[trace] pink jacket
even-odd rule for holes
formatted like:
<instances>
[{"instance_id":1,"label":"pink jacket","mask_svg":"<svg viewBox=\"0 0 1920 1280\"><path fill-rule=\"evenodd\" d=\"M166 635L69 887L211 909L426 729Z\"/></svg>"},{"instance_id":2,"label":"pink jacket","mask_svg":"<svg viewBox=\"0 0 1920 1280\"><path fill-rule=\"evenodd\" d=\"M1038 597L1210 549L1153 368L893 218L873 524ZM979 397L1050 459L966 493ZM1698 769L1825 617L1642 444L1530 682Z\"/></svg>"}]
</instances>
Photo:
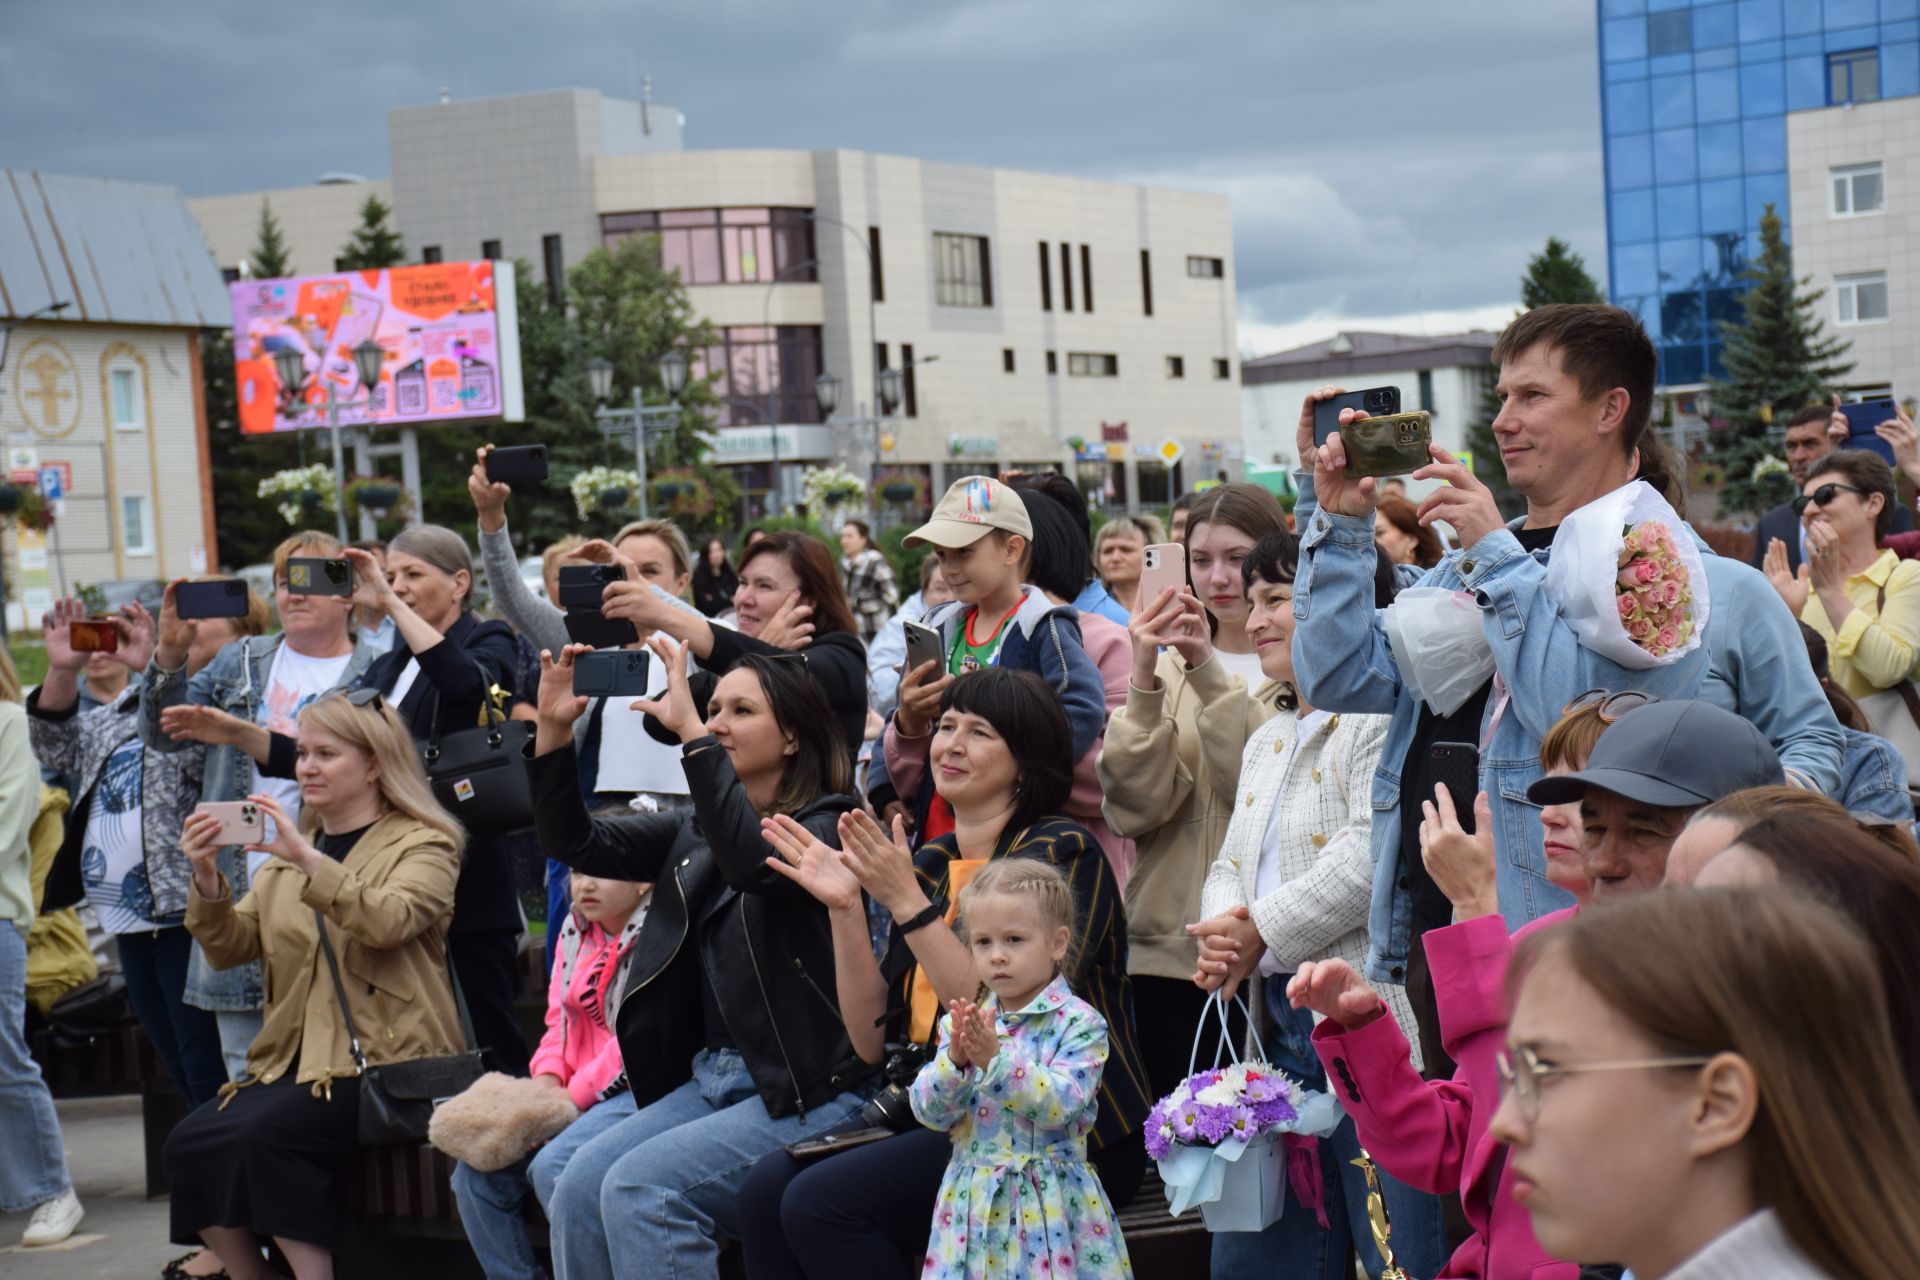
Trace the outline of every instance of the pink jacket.
<instances>
[{"instance_id":1,"label":"pink jacket","mask_svg":"<svg viewBox=\"0 0 1920 1280\"><path fill-rule=\"evenodd\" d=\"M1427 932L1424 939L1445 1047L1458 1066L1451 1081L1426 1081L1412 1068L1408 1043L1394 1018L1384 1016L1345 1032L1332 1020L1321 1021L1312 1036L1337 1096L1354 1119L1361 1143L1385 1171L1416 1189L1433 1194L1458 1193L1473 1234L1457 1250L1436 1280L1578 1280L1579 1265L1551 1258L1536 1241L1527 1212L1513 1200L1504 1149L1488 1131L1501 1095L1495 1056L1504 1044L1507 1024L1506 975L1516 940L1568 918L1577 907L1536 919L1510 938L1498 914Z\"/></svg>"},{"instance_id":2,"label":"pink jacket","mask_svg":"<svg viewBox=\"0 0 1920 1280\"><path fill-rule=\"evenodd\" d=\"M1065 815L1088 829L1106 855L1122 895L1135 858L1135 841L1117 835L1109 828L1101 808L1103 791L1095 768L1104 738L1097 739L1075 765L1072 788L1063 809ZM1132 659L1131 641L1125 628L1099 615L1084 612L1079 615L1084 651L1101 673L1106 705L1109 713L1125 704ZM926 767L931 735L908 740L890 731L883 736L886 767L897 795L916 795Z\"/></svg>"},{"instance_id":3,"label":"pink jacket","mask_svg":"<svg viewBox=\"0 0 1920 1280\"><path fill-rule=\"evenodd\" d=\"M644 900L618 937L609 936L597 923L580 930L578 917L568 915L550 982L545 1032L531 1060L529 1075L556 1075L582 1112L614 1093L625 1072L621 1051L610 1025L633 944L647 909Z\"/></svg>"}]
</instances>

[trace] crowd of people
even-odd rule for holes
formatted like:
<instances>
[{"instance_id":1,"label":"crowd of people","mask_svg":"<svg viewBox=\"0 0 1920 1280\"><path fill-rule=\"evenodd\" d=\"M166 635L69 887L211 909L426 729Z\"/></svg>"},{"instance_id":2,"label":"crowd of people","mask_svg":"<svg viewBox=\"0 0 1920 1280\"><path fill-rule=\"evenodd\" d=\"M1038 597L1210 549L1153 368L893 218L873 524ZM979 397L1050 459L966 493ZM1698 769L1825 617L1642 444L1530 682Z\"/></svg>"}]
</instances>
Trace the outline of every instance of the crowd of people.
<instances>
[{"instance_id":1,"label":"crowd of people","mask_svg":"<svg viewBox=\"0 0 1920 1280\"><path fill-rule=\"evenodd\" d=\"M1832 406L1811 406L1786 431L1797 500L1762 519L1752 565L1711 553L1684 522L1685 495L1650 421L1656 353L1635 319L1606 306L1549 306L1518 317L1497 344L1500 461L1526 512L1508 520L1469 468L1440 448L1404 482L1355 475L1339 432L1315 439L1316 390L1301 408L1296 502L1228 482L1093 529L1085 499L1064 476L963 477L904 543L925 550L915 582L856 519L823 537L788 529L693 545L670 520L547 547L545 599L521 582L507 518L514 494L477 457L470 481L492 619L475 613L475 554L455 531L415 525L381 548L297 532L274 554L275 612L195 621L169 585L157 616L129 605L108 663L69 642L85 606L61 600L43 621L49 675L28 693L0 658L0 972L0 1210L34 1210L26 1244L55 1243L81 1221L50 1100L22 1039L32 926L84 899L116 941L135 1015L193 1109L165 1143L176 1276L332 1276L343 1178L368 1135L395 1123L394 1068L459 1064L518 1080L537 1138L512 1106L446 1126L462 1227L489 1278L715 1276L730 1241L757 1278L1131 1274L1120 1214L1144 1191L1153 1106L1183 1084L1203 1026L1339 1105L1326 1131L1286 1138L1287 1210L1263 1229L1213 1234L1212 1275L1331 1280L1396 1264L1416 1278L1708 1280L1735 1276L1891 1280L1920 1249L1920 871L1909 770L1920 765L1920 584L1889 464L1841 444ZM545 856L545 1033L530 1046L514 1013L525 927L514 872L516 838ZM1597 590L1620 617L1583 621L1565 580L1600 511L1612 525ZM1683 547L1640 576L1610 504L1629 499ZM597 649L627 651L645 679L623 694L575 692ZM31 857L44 771L72 800L52 858ZM352 595L307 594L289 564L313 556L351 563ZM1920 475L1920 433L1903 415L1880 428L1897 465ZM1147 576L1148 551L1185 560L1177 583ZM219 805L239 801L259 823L236 837ZM1647 601L1686 621L1634 630ZM528 1233L535 1204L548 1222L549 1263Z\"/></svg>"}]
</instances>

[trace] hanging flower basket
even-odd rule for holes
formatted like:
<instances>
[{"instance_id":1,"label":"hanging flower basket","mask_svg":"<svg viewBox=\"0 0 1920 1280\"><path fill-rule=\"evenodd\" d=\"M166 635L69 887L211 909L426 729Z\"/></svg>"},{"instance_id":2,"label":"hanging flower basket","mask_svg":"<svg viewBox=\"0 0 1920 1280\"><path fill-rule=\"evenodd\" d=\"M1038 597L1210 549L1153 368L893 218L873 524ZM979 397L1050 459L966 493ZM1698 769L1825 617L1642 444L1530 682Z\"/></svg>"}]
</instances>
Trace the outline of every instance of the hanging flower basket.
<instances>
[{"instance_id":1,"label":"hanging flower basket","mask_svg":"<svg viewBox=\"0 0 1920 1280\"><path fill-rule=\"evenodd\" d=\"M580 519L588 520L601 513L626 507L641 485L636 471L595 465L574 475L569 487Z\"/></svg>"},{"instance_id":2,"label":"hanging flower basket","mask_svg":"<svg viewBox=\"0 0 1920 1280\"><path fill-rule=\"evenodd\" d=\"M323 514L332 516L338 509L338 491L332 469L323 463L301 468L291 468L276 472L260 481L257 488L257 496L275 502L277 509L288 525L296 527Z\"/></svg>"},{"instance_id":3,"label":"hanging flower basket","mask_svg":"<svg viewBox=\"0 0 1920 1280\"><path fill-rule=\"evenodd\" d=\"M663 471L653 478L652 495L664 513L670 517L695 521L703 519L712 513L714 501L710 486L696 471L682 468Z\"/></svg>"},{"instance_id":4,"label":"hanging flower basket","mask_svg":"<svg viewBox=\"0 0 1920 1280\"><path fill-rule=\"evenodd\" d=\"M597 496L598 505L604 510L615 510L626 506L631 498L627 488L620 486L616 486L602 490Z\"/></svg>"},{"instance_id":5,"label":"hanging flower basket","mask_svg":"<svg viewBox=\"0 0 1920 1280\"><path fill-rule=\"evenodd\" d=\"M909 470L891 470L882 472L879 477L879 494L887 502L922 509L929 507L928 482L924 474Z\"/></svg>"},{"instance_id":6,"label":"hanging flower basket","mask_svg":"<svg viewBox=\"0 0 1920 1280\"><path fill-rule=\"evenodd\" d=\"M412 505L410 496L403 487L387 478L372 476L354 476L349 479L346 490L348 515L356 517L364 512L377 520L393 516L404 516L410 512Z\"/></svg>"},{"instance_id":7,"label":"hanging flower basket","mask_svg":"<svg viewBox=\"0 0 1920 1280\"><path fill-rule=\"evenodd\" d=\"M52 504L48 503L37 487L6 485L0 487L0 514L9 514L18 526L44 532L55 522Z\"/></svg>"},{"instance_id":8,"label":"hanging flower basket","mask_svg":"<svg viewBox=\"0 0 1920 1280\"><path fill-rule=\"evenodd\" d=\"M856 504L862 501L867 494L863 480L842 468L808 468L803 475L803 492L808 506L828 509Z\"/></svg>"}]
</instances>

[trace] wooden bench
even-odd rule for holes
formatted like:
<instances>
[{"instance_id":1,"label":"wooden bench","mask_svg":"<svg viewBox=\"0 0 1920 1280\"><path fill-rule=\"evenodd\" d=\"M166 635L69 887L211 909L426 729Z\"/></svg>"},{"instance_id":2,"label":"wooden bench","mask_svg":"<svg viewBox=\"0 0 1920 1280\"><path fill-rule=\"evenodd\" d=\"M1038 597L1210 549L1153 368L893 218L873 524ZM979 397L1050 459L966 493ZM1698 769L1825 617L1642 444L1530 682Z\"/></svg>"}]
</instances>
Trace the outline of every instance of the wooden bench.
<instances>
[{"instance_id":1,"label":"wooden bench","mask_svg":"<svg viewBox=\"0 0 1920 1280\"><path fill-rule=\"evenodd\" d=\"M166 1138L188 1111L186 1100L167 1075L156 1050L137 1023L129 1022L110 1032L96 1034L79 1043L58 1038L51 1027L42 1026L28 1034L29 1050L40 1066L50 1093L57 1099L138 1094L141 1100L145 1164L145 1188L148 1199L165 1195L168 1188L161 1157Z\"/></svg>"}]
</instances>

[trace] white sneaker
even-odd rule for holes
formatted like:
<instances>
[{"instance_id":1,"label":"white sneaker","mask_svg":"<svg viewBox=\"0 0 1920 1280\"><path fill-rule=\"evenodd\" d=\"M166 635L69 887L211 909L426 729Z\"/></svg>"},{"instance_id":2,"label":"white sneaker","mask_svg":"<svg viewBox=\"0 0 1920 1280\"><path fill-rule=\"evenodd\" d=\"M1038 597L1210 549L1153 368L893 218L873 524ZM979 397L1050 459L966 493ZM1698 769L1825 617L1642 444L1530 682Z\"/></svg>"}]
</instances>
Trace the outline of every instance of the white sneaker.
<instances>
[{"instance_id":1,"label":"white sneaker","mask_svg":"<svg viewBox=\"0 0 1920 1280\"><path fill-rule=\"evenodd\" d=\"M44 1202L36 1208L22 1239L23 1247L40 1247L58 1244L72 1235L84 1217L84 1209L74 1190L70 1187L54 1199Z\"/></svg>"}]
</instances>

